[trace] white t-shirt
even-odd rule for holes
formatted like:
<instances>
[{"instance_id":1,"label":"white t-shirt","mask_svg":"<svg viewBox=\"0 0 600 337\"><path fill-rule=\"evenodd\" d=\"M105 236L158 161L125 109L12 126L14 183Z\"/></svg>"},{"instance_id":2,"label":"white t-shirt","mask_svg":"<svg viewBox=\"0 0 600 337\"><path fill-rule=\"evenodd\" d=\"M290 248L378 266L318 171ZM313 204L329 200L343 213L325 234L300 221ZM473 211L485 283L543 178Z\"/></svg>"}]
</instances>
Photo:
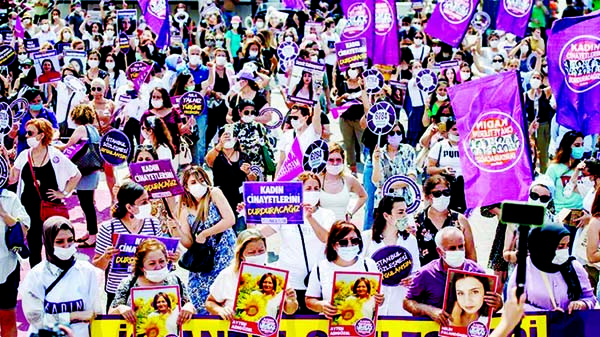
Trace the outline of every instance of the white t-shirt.
<instances>
[{"instance_id":1,"label":"white t-shirt","mask_svg":"<svg viewBox=\"0 0 600 337\"><path fill-rule=\"evenodd\" d=\"M304 154L310 145L317 140L321 138L317 133L311 123L302 133L293 132L295 130L288 130L283 133L279 141L278 150L287 155L291 149L294 141L294 133L299 141L299 143L302 154Z\"/></svg>"},{"instance_id":2,"label":"white t-shirt","mask_svg":"<svg viewBox=\"0 0 600 337\"><path fill-rule=\"evenodd\" d=\"M332 33L331 35L325 33L321 35L323 42L331 51L331 53L326 55L325 58L325 63L329 65L335 65L337 58L335 46L336 43L340 42L340 38L339 37L336 33Z\"/></svg>"},{"instance_id":3,"label":"white t-shirt","mask_svg":"<svg viewBox=\"0 0 600 337\"><path fill-rule=\"evenodd\" d=\"M333 285L334 272L338 271L347 272L378 272L377 266L372 259L359 257L356 263L348 267L343 267L339 266L334 263L324 259L319 262L317 267L318 273L316 268L311 272L308 285L306 292L306 297L321 298L329 303L331 300Z\"/></svg>"},{"instance_id":4,"label":"white t-shirt","mask_svg":"<svg viewBox=\"0 0 600 337\"><path fill-rule=\"evenodd\" d=\"M222 303L224 307L227 307L233 310L236 293L238 278L238 273L234 271L233 264L226 268L221 271L210 286L209 291L210 295L212 295L217 302Z\"/></svg>"},{"instance_id":5,"label":"white t-shirt","mask_svg":"<svg viewBox=\"0 0 600 337\"><path fill-rule=\"evenodd\" d=\"M288 287L299 290L307 289L304 283L307 272L302 241L298 225L279 225L270 227L280 234L281 240L279 259L275 264L275 267L289 271L288 283ZM325 244L318 239L311 225L305 217L303 225L300 225L304 239L309 269L312 270L317 262L325 258ZM328 232L335 220L335 214L331 210L319 207L312 217Z\"/></svg>"},{"instance_id":6,"label":"white t-shirt","mask_svg":"<svg viewBox=\"0 0 600 337\"><path fill-rule=\"evenodd\" d=\"M457 145L455 146L451 145L448 140L443 140L436 143L430 150L428 154L428 158L438 161L438 167L449 167L453 168L456 172L456 177L462 176L462 170L459 158L459 150Z\"/></svg>"},{"instance_id":7,"label":"white t-shirt","mask_svg":"<svg viewBox=\"0 0 600 337\"><path fill-rule=\"evenodd\" d=\"M409 48L411 51L415 60L418 60L422 62L428 57L431 51L431 48L427 45L424 44L418 47L415 45L410 45Z\"/></svg>"}]
</instances>

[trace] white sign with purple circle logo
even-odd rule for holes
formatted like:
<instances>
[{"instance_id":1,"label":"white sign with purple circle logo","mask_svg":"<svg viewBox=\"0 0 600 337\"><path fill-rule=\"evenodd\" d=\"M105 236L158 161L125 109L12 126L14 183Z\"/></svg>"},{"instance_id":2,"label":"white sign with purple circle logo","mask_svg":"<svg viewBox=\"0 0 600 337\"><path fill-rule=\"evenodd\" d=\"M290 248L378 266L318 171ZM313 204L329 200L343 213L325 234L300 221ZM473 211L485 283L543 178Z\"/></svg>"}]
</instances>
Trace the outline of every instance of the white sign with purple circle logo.
<instances>
[{"instance_id":1,"label":"white sign with purple circle logo","mask_svg":"<svg viewBox=\"0 0 600 337\"><path fill-rule=\"evenodd\" d=\"M423 69L416 75L416 83L418 88L422 91L426 93L430 93L435 91L438 83L438 79L437 75L433 70L429 69Z\"/></svg>"},{"instance_id":2,"label":"white sign with purple circle logo","mask_svg":"<svg viewBox=\"0 0 600 337\"><path fill-rule=\"evenodd\" d=\"M384 196L404 197L407 207L406 213L411 214L418 210L421 203L421 190L414 180L407 176L403 175L394 175L385 181L382 187L382 192Z\"/></svg>"},{"instance_id":3,"label":"white sign with purple circle logo","mask_svg":"<svg viewBox=\"0 0 600 337\"><path fill-rule=\"evenodd\" d=\"M371 132L377 135L384 135L390 132L393 128L396 122L396 115L394 107L390 103L383 101L372 105L367 115L367 126Z\"/></svg>"},{"instance_id":4,"label":"white sign with purple circle logo","mask_svg":"<svg viewBox=\"0 0 600 337\"><path fill-rule=\"evenodd\" d=\"M365 71L362 74L366 92L372 94L380 91L384 84L384 78L382 74L379 70L375 69L369 69Z\"/></svg>"},{"instance_id":5,"label":"white sign with purple circle logo","mask_svg":"<svg viewBox=\"0 0 600 337\"><path fill-rule=\"evenodd\" d=\"M281 43L277 49L277 53L280 59L285 61L294 60L296 59L299 53L299 47L295 42L289 41Z\"/></svg>"}]
</instances>

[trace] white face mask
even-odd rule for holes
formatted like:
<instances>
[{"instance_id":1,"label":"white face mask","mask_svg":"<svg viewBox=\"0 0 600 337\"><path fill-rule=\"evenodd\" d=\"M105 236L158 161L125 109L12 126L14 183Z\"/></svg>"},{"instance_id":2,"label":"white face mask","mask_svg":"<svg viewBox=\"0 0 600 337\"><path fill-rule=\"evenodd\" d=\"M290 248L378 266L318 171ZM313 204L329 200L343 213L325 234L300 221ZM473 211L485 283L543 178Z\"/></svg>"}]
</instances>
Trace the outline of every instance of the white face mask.
<instances>
[{"instance_id":1,"label":"white face mask","mask_svg":"<svg viewBox=\"0 0 600 337\"><path fill-rule=\"evenodd\" d=\"M303 127L305 123L299 119L294 119L290 121L292 126L295 130L298 130Z\"/></svg>"},{"instance_id":2,"label":"white face mask","mask_svg":"<svg viewBox=\"0 0 600 337\"><path fill-rule=\"evenodd\" d=\"M594 181L589 177L583 177L578 184L577 187L578 190L583 197L587 196L587 195L590 191L594 189L595 185Z\"/></svg>"},{"instance_id":3,"label":"white face mask","mask_svg":"<svg viewBox=\"0 0 600 337\"><path fill-rule=\"evenodd\" d=\"M185 11L185 9L183 8L177 8L177 13L184 13Z\"/></svg>"},{"instance_id":4,"label":"white face mask","mask_svg":"<svg viewBox=\"0 0 600 337\"><path fill-rule=\"evenodd\" d=\"M360 251L360 248L357 244L356 246L346 247L339 247L337 250L338 257L343 260L347 262L351 262L352 261L356 258Z\"/></svg>"},{"instance_id":5,"label":"white face mask","mask_svg":"<svg viewBox=\"0 0 600 337\"><path fill-rule=\"evenodd\" d=\"M420 31L422 28L423 27L419 24L413 24L415 25L411 25L418 31Z\"/></svg>"},{"instance_id":6,"label":"white face mask","mask_svg":"<svg viewBox=\"0 0 600 337\"><path fill-rule=\"evenodd\" d=\"M408 217L405 216L405 217L397 219L395 223L395 226L398 231L405 231L408 227L409 221Z\"/></svg>"},{"instance_id":7,"label":"white face mask","mask_svg":"<svg viewBox=\"0 0 600 337\"><path fill-rule=\"evenodd\" d=\"M156 283L162 282L168 277L169 273L169 271L167 267L165 267L159 270L144 270L145 277L150 281Z\"/></svg>"},{"instance_id":8,"label":"white face mask","mask_svg":"<svg viewBox=\"0 0 600 337\"><path fill-rule=\"evenodd\" d=\"M452 141L453 142L458 142L459 140L459 136L451 133L448 133L448 140Z\"/></svg>"},{"instance_id":9,"label":"white face mask","mask_svg":"<svg viewBox=\"0 0 600 337\"><path fill-rule=\"evenodd\" d=\"M151 100L151 101L153 108L159 109L163 107L163 100L161 99L157 100Z\"/></svg>"},{"instance_id":10,"label":"white face mask","mask_svg":"<svg viewBox=\"0 0 600 337\"><path fill-rule=\"evenodd\" d=\"M138 206L139 212L136 214L134 214L134 217L139 220L141 220L152 217L151 216L152 210L152 206L149 202L148 204L146 204Z\"/></svg>"},{"instance_id":11,"label":"white face mask","mask_svg":"<svg viewBox=\"0 0 600 337\"><path fill-rule=\"evenodd\" d=\"M311 56L310 59L311 61L316 63L317 61L318 63L318 57L316 56Z\"/></svg>"},{"instance_id":12,"label":"white face mask","mask_svg":"<svg viewBox=\"0 0 600 337\"><path fill-rule=\"evenodd\" d=\"M18 61L22 63L23 62L26 60L27 60L27 55L25 54L19 54L18 57Z\"/></svg>"},{"instance_id":13,"label":"white face mask","mask_svg":"<svg viewBox=\"0 0 600 337\"><path fill-rule=\"evenodd\" d=\"M49 29L49 25L47 24L42 24L40 27L42 31L47 32Z\"/></svg>"},{"instance_id":14,"label":"white face mask","mask_svg":"<svg viewBox=\"0 0 600 337\"><path fill-rule=\"evenodd\" d=\"M308 204L313 207L316 206L319 201L320 197L320 192L318 191L304 191L303 193L304 203Z\"/></svg>"},{"instance_id":15,"label":"white face mask","mask_svg":"<svg viewBox=\"0 0 600 337\"><path fill-rule=\"evenodd\" d=\"M231 139L231 140L226 142L223 144L224 148L229 149L235 148L234 147L236 143L236 140L235 139Z\"/></svg>"},{"instance_id":16,"label":"white face mask","mask_svg":"<svg viewBox=\"0 0 600 337\"><path fill-rule=\"evenodd\" d=\"M250 50L249 53L249 57L254 58L258 56L258 51L254 50Z\"/></svg>"},{"instance_id":17,"label":"white face mask","mask_svg":"<svg viewBox=\"0 0 600 337\"><path fill-rule=\"evenodd\" d=\"M446 101L448 97L446 96L448 95L444 95L436 94L437 100L440 101Z\"/></svg>"},{"instance_id":18,"label":"white face mask","mask_svg":"<svg viewBox=\"0 0 600 337\"><path fill-rule=\"evenodd\" d=\"M192 65L199 65L201 61L201 57L198 55L190 55L189 58L189 63Z\"/></svg>"},{"instance_id":19,"label":"white face mask","mask_svg":"<svg viewBox=\"0 0 600 337\"><path fill-rule=\"evenodd\" d=\"M469 72L465 72L461 71L460 74L462 82L463 81L470 79L471 75L471 73Z\"/></svg>"},{"instance_id":20,"label":"white face mask","mask_svg":"<svg viewBox=\"0 0 600 337\"><path fill-rule=\"evenodd\" d=\"M542 70L546 75L548 72L548 66L544 66L543 68L542 66Z\"/></svg>"},{"instance_id":21,"label":"white face mask","mask_svg":"<svg viewBox=\"0 0 600 337\"><path fill-rule=\"evenodd\" d=\"M244 261L248 263L259 265L263 265L262 266L266 265L268 261L268 257L267 253L263 253L258 255L248 256L244 257Z\"/></svg>"},{"instance_id":22,"label":"white face mask","mask_svg":"<svg viewBox=\"0 0 600 337\"><path fill-rule=\"evenodd\" d=\"M461 267L464 263L465 259L465 251L463 250L459 250L457 251L446 251L445 254L444 260L450 267L455 268Z\"/></svg>"},{"instance_id":23,"label":"white face mask","mask_svg":"<svg viewBox=\"0 0 600 337\"><path fill-rule=\"evenodd\" d=\"M492 64L492 68L495 70L501 70L503 66L502 63L497 62L493 62Z\"/></svg>"},{"instance_id":24,"label":"white face mask","mask_svg":"<svg viewBox=\"0 0 600 337\"><path fill-rule=\"evenodd\" d=\"M499 43L498 40L493 40L489 42L490 47L495 49L496 48L497 48Z\"/></svg>"},{"instance_id":25,"label":"white face mask","mask_svg":"<svg viewBox=\"0 0 600 337\"><path fill-rule=\"evenodd\" d=\"M447 209L449 205L450 201L450 196L445 196L443 195L438 198L433 197L432 203L432 207L439 212L441 212Z\"/></svg>"},{"instance_id":26,"label":"white face mask","mask_svg":"<svg viewBox=\"0 0 600 337\"><path fill-rule=\"evenodd\" d=\"M90 68L97 68L99 65L99 61L97 60L88 60L88 64Z\"/></svg>"},{"instance_id":27,"label":"white face mask","mask_svg":"<svg viewBox=\"0 0 600 337\"><path fill-rule=\"evenodd\" d=\"M31 138L27 138L27 143L30 148L35 148L39 146L40 145L40 141L35 137L29 137Z\"/></svg>"},{"instance_id":28,"label":"white face mask","mask_svg":"<svg viewBox=\"0 0 600 337\"><path fill-rule=\"evenodd\" d=\"M348 70L347 75L348 73L349 78L353 79L357 78L358 74L358 70L353 69L349 69L351 70Z\"/></svg>"},{"instance_id":29,"label":"white face mask","mask_svg":"<svg viewBox=\"0 0 600 337\"><path fill-rule=\"evenodd\" d=\"M397 147L402 141L403 140L402 135L391 135L393 136L388 136L387 139L389 144L395 147Z\"/></svg>"},{"instance_id":30,"label":"white face mask","mask_svg":"<svg viewBox=\"0 0 600 337\"><path fill-rule=\"evenodd\" d=\"M254 116L250 115L245 115L241 117L241 120L245 123L250 123L254 121Z\"/></svg>"},{"instance_id":31,"label":"white face mask","mask_svg":"<svg viewBox=\"0 0 600 337\"><path fill-rule=\"evenodd\" d=\"M114 31L110 30L109 30L105 31L105 33L106 37L110 39L111 38L114 36Z\"/></svg>"},{"instance_id":32,"label":"white face mask","mask_svg":"<svg viewBox=\"0 0 600 337\"><path fill-rule=\"evenodd\" d=\"M114 6L109 6L109 10L112 11L113 11L117 8Z\"/></svg>"},{"instance_id":33,"label":"white face mask","mask_svg":"<svg viewBox=\"0 0 600 337\"><path fill-rule=\"evenodd\" d=\"M111 70L115 68L115 63L113 62L108 62L106 63L105 64L107 69Z\"/></svg>"},{"instance_id":34,"label":"white face mask","mask_svg":"<svg viewBox=\"0 0 600 337\"><path fill-rule=\"evenodd\" d=\"M344 170L344 166L343 164L335 165L327 164L326 167L327 174L328 173L332 175L339 175Z\"/></svg>"},{"instance_id":35,"label":"white face mask","mask_svg":"<svg viewBox=\"0 0 600 337\"><path fill-rule=\"evenodd\" d=\"M189 191L192 196L196 199L200 199L201 198L206 194L208 190L208 186L204 184L198 183L194 184L189 185Z\"/></svg>"},{"instance_id":36,"label":"white face mask","mask_svg":"<svg viewBox=\"0 0 600 337\"><path fill-rule=\"evenodd\" d=\"M98 41L91 41L90 44L90 48L93 49L98 49L99 47L100 46Z\"/></svg>"},{"instance_id":37,"label":"white face mask","mask_svg":"<svg viewBox=\"0 0 600 337\"><path fill-rule=\"evenodd\" d=\"M264 22L256 22L255 26L256 26L257 29L262 29L264 26Z\"/></svg>"},{"instance_id":38,"label":"white face mask","mask_svg":"<svg viewBox=\"0 0 600 337\"><path fill-rule=\"evenodd\" d=\"M555 257L553 258L552 263L556 265L561 265L568 261L568 260L570 256L568 249L569 248L564 248L566 249L561 249L556 251Z\"/></svg>"},{"instance_id":39,"label":"white face mask","mask_svg":"<svg viewBox=\"0 0 600 337\"><path fill-rule=\"evenodd\" d=\"M232 23L232 28L234 29L238 29L239 27L239 23Z\"/></svg>"},{"instance_id":40,"label":"white face mask","mask_svg":"<svg viewBox=\"0 0 600 337\"><path fill-rule=\"evenodd\" d=\"M415 37L414 42L416 46L421 46L423 42L423 40L421 39L416 38Z\"/></svg>"},{"instance_id":41,"label":"white face mask","mask_svg":"<svg viewBox=\"0 0 600 337\"><path fill-rule=\"evenodd\" d=\"M286 36L284 39L285 42L293 42L294 40L292 36Z\"/></svg>"},{"instance_id":42,"label":"white face mask","mask_svg":"<svg viewBox=\"0 0 600 337\"><path fill-rule=\"evenodd\" d=\"M219 57L216 57L216 64L220 66L225 65L227 61L226 57L221 56L217 56Z\"/></svg>"},{"instance_id":43,"label":"white face mask","mask_svg":"<svg viewBox=\"0 0 600 337\"><path fill-rule=\"evenodd\" d=\"M533 89L537 89L539 88L541 84L541 80L536 78L532 78L530 81L530 84Z\"/></svg>"},{"instance_id":44,"label":"white face mask","mask_svg":"<svg viewBox=\"0 0 600 337\"><path fill-rule=\"evenodd\" d=\"M64 33L63 36L63 38L67 41L71 39L71 34L69 33Z\"/></svg>"},{"instance_id":45,"label":"white face mask","mask_svg":"<svg viewBox=\"0 0 600 337\"><path fill-rule=\"evenodd\" d=\"M54 246L54 251L53 255L59 259L59 260L66 261L70 259L74 256L77 251L77 248L75 244L74 244L69 247L65 248Z\"/></svg>"}]
</instances>

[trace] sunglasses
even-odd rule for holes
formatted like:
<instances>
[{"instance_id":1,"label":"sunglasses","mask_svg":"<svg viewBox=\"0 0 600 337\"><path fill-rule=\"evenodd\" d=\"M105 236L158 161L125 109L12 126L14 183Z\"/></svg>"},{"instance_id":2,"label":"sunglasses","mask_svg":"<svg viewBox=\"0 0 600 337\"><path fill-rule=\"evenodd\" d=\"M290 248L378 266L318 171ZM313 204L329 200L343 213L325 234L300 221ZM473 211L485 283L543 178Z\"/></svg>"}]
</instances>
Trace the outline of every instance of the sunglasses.
<instances>
[{"instance_id":1,"label":"sunglasses","mask_svg":"<svg viewBox=\"0 0 600 337\"><path fill-rule=\"evenodd\" d=\"M503 61L499 59L495 59L494 61L493 59L493 63L502 63Z\"/></svg>"},{"instance_id":2,"label":"sunglasses","mask_svg":"<svg viewBox=\"0 0 600 337\"><path fill-rule=\"evenodd\" d=\"M91 90L93 92L98 91L96 92L101 92L102 90L102 88L98 87L92 87Z\"/></svg>"},{"instance_id":3,"label":"sunglasses","mask_svg":"<svg viewBox=\"0 0 600 337\"><path fill-rule=\"evenodd\" d=\"M442 191L436 190L431 192L434 198L438 198L442 196L443 195L447 197L451 196L451 192L450 189L446 189Z\"/></svg>"},{"instance_id":4,"label":"sunglasses","mask_svg":"<svg viewBox=\"0 0 600 337\"><path fill-rule=\"evenodd\" d=\"M145 157L147 158L141 158L138 160L136 161L139 162L150 162L154 160L154 159L150 157Z\"/></svg>"},{"instance_id":5,"label":"sunglasses","mask_svg":"<svg viewBox=\"0 0 600 337\"><path fill-rule=\"evenodd\" d=\"M258 116L258 112L255 110L244 110L243 113L243 115L250 116L248 115Z\"/></svg>"},{"instance_id":6,"label":"sunglasses","mask_svg":"<svg viewBox=\"0 0 600 337\"><path fill-rule=\"evenodd\" d=\"M552 196L546 195L539 195L539 194L534 192L530 192L530 198L535 201L539 199L542 203L546 203L550 201L551 197Z\"/></svg>"},{"instance_id":7,"label":"sunglasses","mask_svg":"<svg viewBox=\"0 0 600 337\"><path fill-rule=\"evenodd\" d=\"M328 163L335 164L340 164L344 161L340 158L338 158L332 159L334 158L329 158L328 161Z\"/></svg>"},{"instance_id":8,"label":"sunglasses","mask_svg":"<svg viewBox=\"0 0 600 337\"><path fill-rule=\"evenodd\" d=\"M289 119L290 121L294 120L298 120L300 118L297 116L290 116Z\"/></svg>"},{"instance_id":9,"label":"sunglasses","mask_svg":"<svg viewBox=\"0 0 600 337\"><path fill-rule=\"evenodd\" d=\"M398 136L402 136L402 132L400 131L392 131L387 135L391 136L395 135Z\"/></svg>"},{"instance_id":10,"label":"sunglasses","mask_svg":"<svg viewBox=\"0 0 600 337\"><path fill-rule=\"evenodd\" d=\"M30 137L37 136L37 134L33 134L35 133L31 131L27 131L26 134L29 138Z\"/></svg>"},{"instance_id":11,"label":"sunglasses","mask_svg":"<svg viewBox=\"0 0 600 337\"><path fill-rule=\"evenodd\" d=\"M339 246L342 247L355 246L360 244L361 240L360 238L353 238L351 239L342 239L338 241Z\"/></svg>"},{"instance_id":12,"label":"sunglasses","mask_svg":"<svg viewBox=\"0 0 600 337\"><path fill-rule=\"evenodd\" d=\"M25 52L19 52L18 55L27 55L27 53Z\"/></svg>"}]
</instances>

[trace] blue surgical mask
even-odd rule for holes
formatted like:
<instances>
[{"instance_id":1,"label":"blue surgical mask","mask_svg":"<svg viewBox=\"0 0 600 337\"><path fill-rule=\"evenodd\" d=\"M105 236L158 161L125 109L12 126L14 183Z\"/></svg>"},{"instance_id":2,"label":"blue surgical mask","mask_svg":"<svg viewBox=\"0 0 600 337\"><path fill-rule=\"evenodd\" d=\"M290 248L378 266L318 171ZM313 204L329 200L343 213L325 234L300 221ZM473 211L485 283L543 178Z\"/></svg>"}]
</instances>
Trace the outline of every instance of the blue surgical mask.
<instances>
[{"instance_id":1,"label":"blue surgical mask","mask_svg":"<svg viewBox=\"0 0 600 337\"><path fill-rule=\"evenodd\" d=\"M41 103L37 104L32 104L29 106L31 110L38 111L39 111L43 108L43 104Z\"/></svg>"},{"instance_id":2,"label":"blue surgical mask","mask_svg":"<svg viewBox=\"0 0 600 337\"><path fill-rule=\"evenodd\" d=\"M585 148L582 146L578 147L573 147L571 157L574 159L578 160L582 158L585 151Z\"/></svg>"}]
</instances>

